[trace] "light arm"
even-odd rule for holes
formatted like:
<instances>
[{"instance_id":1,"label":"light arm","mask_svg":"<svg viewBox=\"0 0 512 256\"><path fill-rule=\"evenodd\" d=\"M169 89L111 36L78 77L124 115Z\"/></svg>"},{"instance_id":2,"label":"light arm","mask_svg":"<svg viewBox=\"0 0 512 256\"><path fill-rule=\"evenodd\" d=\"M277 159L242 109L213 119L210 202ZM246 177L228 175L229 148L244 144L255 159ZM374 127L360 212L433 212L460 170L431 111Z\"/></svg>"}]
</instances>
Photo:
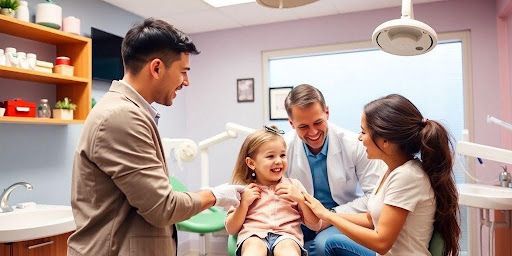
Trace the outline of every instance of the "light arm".
<instances>
[{"instance_id":1,"label":"light arm","mask_svg":"<svg viewBox=\"0 0 512 256\"><path fill-rule=\"evenodd\" d=\"M227 140L237 138L239 134L249 134L255 131L254 129L233 123L227 123L226 126L226 131L225 131L199 142L199 147L201 158L201 187L206 188L204 187L209 187L209 170L208 151L209 147L218 144Z\"/></svg>"}]
</instances>

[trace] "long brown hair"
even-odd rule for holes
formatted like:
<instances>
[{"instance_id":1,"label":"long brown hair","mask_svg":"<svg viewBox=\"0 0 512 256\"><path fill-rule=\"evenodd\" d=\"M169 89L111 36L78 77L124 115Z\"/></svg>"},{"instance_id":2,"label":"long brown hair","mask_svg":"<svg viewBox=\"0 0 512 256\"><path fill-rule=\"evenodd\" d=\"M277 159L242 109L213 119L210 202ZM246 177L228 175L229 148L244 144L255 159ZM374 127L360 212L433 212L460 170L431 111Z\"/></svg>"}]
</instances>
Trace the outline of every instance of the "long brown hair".
<instances>
[{"instance_id":1,"label":"long brown hair","mask_svg":"<svg viewBox=\"0 0 512 256\"><path fill-rule=\"evenodd\" d=\"M368 103L364 108L364 112L367 126L374 141L378 138L382 138L398 145L403 152L412 158L419 153L423 170L428 176L435 195L436 205L434 228L443 238L445 244L443 256L455 256L459 254L459 245L460 229L458 221L459 212L458 203L458 194L453 176L453 145L447 130L437 121L424 119L420 112L413 103L403 96L396 94L391 94Z\"/></svg>"},{"instance_id":2,"label":"long brown hair","mask_svg":"<svg viewBox=\"0 0 512 256\"><path fill-rule=\"evenodd\" d=\"M255 176L251 175L255 172L249 168L246 163L246 157L250 157L254 159L257 154L260 147L265 143L270 141L279 140L285 145L286 145L282 136L277 133L269 131L266 129L262 129L254 132L248 135L244 141L241 148L233 171L232 180L232 184L241 184L243 185L251 183L255 181ZM271 128L277 130L277 127L271 125Z\"/></svg>"}]
</instances>

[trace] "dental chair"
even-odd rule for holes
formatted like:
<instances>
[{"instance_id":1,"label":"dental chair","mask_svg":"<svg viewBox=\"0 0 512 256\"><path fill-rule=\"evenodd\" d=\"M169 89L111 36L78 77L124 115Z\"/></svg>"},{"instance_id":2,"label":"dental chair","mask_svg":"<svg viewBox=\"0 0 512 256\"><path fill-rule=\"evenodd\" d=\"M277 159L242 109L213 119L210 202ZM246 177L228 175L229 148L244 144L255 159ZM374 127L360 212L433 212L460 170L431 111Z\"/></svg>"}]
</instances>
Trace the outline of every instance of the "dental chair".
<instances>
[{"instance_id":1,"label":"dental chair","mask_svg":"<svg viewBox=\"0 0 512 256\"><path fill-rule=\"evenodd\" d=\"M443 255L444 247L444 241L440 233L439 233L435 231L434 232L430 241L429 246L429 252L430 252L432 256L441 256Z\"/></svg>"},{"instance_id":2,"label":"dental chair","mask_svg":"<svg viewBox=\"0 0 512 256\"><path fill-rule=\"evenodd\" d=\"M441 256L443 255L444 245L444 241L439 232L434 232L429 244L429 252L430 252L432 256ZM237 240L236 236L229 235L228 240L228 256L235 256L236 248L237 248L236 244Z\"/></svg>"},{"instance_id":3,"label":"dental chair","mask_svg":"<svg viewBox=\"0 0 512 256\"><path fill-rule=\"evenodd\" d=\"M199 256L207 256L206 247L206 239L205 235L209 233L220 231L224 229L224 224L226 216L226 212L222 209L217 207L212 207L199 213L187 220L180 222L176 224L177 230L187 232L195 233L199 234L200 252ZM170 181L171 185L175 191L184 192L188 191L187 187L182 183L174 177L170 177ZM236 240L235 245L236 247Z\"/></svg>"},{"instance_id":4,"label":"dental chair","mask_svg":"<svg viewBox=\"0 0 512 256\"><path fill-rule=\"evenodd\" d=\"M236 246L237 238L238 237L231 235L229 235L228 240L228 256L235 256L237 245Z\"/></svg>"}]
</instances>

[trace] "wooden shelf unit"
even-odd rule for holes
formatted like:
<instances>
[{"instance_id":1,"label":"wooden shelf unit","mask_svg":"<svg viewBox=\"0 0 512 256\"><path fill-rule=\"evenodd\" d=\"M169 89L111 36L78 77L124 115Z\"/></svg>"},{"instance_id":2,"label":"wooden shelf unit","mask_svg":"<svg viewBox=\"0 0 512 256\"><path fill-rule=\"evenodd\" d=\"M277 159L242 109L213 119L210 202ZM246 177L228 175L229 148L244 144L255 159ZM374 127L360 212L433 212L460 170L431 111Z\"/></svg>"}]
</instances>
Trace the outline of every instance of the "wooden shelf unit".
<instances>
[{"instance_id":1,"label":"wooden shelf unit","mask_svg":"<svg viewBox=\"0 0 512 256\"><path fill-rule=\"evenodd\" d=\"M36 124L57 125L78 124L84 123L83 122L83 120L65 120L49 118L37 118L19 117L15 117L3 116L5 117L0 117L0 123L24 124Z\"/></svg>"},{"instance_id":2,"label":"wooden shelf unit","mask_svg":"<svg viewBox=\"0 0 512 256\"><path fill-rule=\"evenodd\" d=\"M51 44L56 46L56 56L66 56L71 58L75 76L71 77L57 74L48 74L35 71L3 66L0 66L0 77L11 79L37 82L45 84L55 84L56 88L56 99L60 100L67 96L70 100L77 105L74 115L75 120L71 121L55 119L21 118L11 117L0 117L0 123L46 124L56 124L60 125L82 123L86 118L91 108L92 68L92 40L89 38L68 33L36 24L22 21L4 15L0 15L0 33L7 34L14 36Z\"/></svg>"}]
</instances>

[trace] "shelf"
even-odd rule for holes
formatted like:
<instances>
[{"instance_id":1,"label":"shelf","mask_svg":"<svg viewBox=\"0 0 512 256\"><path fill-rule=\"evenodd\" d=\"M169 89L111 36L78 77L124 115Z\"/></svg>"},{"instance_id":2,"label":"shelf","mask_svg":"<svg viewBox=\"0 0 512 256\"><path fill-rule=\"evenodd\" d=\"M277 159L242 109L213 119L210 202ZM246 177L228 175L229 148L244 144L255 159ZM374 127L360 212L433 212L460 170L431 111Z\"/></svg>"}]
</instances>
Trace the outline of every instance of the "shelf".
<instances>
[{"instance_id":1,"label":"shelf","mask_svg":"<svg viewBox=\"0 0 512 256\"><path fill-rule=\"evenodd\" d=\"M25 118L13 117L0 117L0 123L19 124L67 125L70 124L82 124L87 117L91 108L92 78L92 42L90 38L65 32L33 23L21 21L4 15L0 15L0 33L54 45L56 49L55 56L65 56L69 57L74 68L74 76L64 76L60 74L46 73L36 71L4 66L0 66L0 78L25 81L55 85L55 99L62 99L66 97L70 98L77 106L74 116L76 120L67 121L56 119ZM8 81L2 81L3 85L9 83ZM22 87L25 85L18 85Z\"/></svg>"},{"instance_id":2,"label":"shelf","mask_svg":"<svg viewBox=\"0 0 512 256\"><path fill-rule=\"evenodd\" d=\"M65 76L59 74L51 73L46 73L30 70L4 66L0 66L0 77L5 78L27 81L31 81L36 82L52 84L62 84L79 83L85 85L89 84L89 79L77 77Z\"/></svg>"},{"instance_id":3,"label":"shelf","mask_svg":"<svg viewBox=\"0 0 512 256\"><path fill-rule=\"evenodd\" d=\"M5 117L0 117L0 123L4 123L23 124L37 124L58 125L79 124L83 124L84 120L64 120L58 119L42 118L38 118L16 117L11 117L3 116Z\"/></svg>"},{"instance_id":4,"label":"shelf","mask_svg":"<svg viewBox=\"0 0 512 256\"><path fill-rule=\"evenodd\" d=\"M4 15L0 15L0 33L9 34L15 36L33 40L53 44L81 43L86 44L91 42L91 39L82 36L76 35L58 30L33 23L21 21L17 19Z\"/></svg>"}]
</instances>

